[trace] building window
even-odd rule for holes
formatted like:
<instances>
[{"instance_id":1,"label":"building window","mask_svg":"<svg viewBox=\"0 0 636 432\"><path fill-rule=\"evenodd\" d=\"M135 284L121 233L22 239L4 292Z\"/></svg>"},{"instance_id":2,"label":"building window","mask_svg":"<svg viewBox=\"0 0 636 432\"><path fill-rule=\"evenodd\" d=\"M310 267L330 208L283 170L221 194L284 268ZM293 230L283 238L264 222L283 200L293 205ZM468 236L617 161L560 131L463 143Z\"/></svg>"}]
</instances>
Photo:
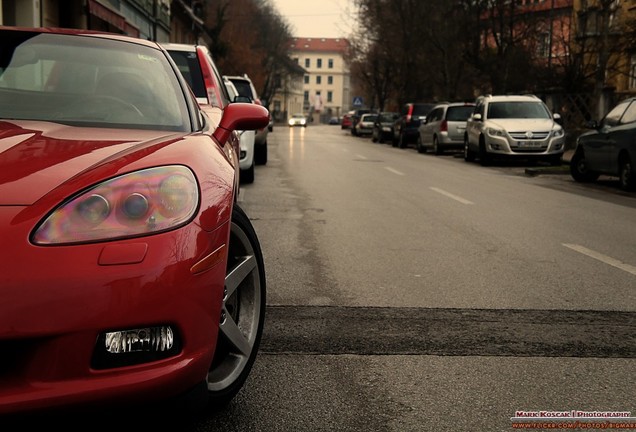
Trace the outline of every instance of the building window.
<instances>
[{"instance_id":1,"label":"building window","mask_svg":"<svg viewBox=\"0 0 636 432\"><path fill-rule=\"evenodd\" d=\"M305 75L304 78L304 82L305 84L309 84L309 79L310 79L309 75Z\"/></svg>"},{"instance_id":2,"label":"building window","mask_svg":"<svg viewBox=\"0 0 636 432\"><path fill-rule=\"evenodd\" d=\"M636 55L631 56L630 69L629 87L633 89L634 88L636 88Z\"/></svg>"},{"instance_id":3,"label":"building window","mask_svg":"<svg viewBox=\"0 0 636 432\"><path fill-rule=\"evenodd\" d=\"M321 84L321 77L322 76L318 75L316 77L316 84Z\"/></svg>"},{"instance_id":4,"label":"building window","mask_svg":"<svg viewBox=\"0 0 636 432\"><path fill-rule=\"evenodd\" d=\"M305 60L305 67L308 68L310 67L310 60L311 59L307 58Z\"/></svg>"},{"instance_id":5,"label":"building window","mask_svg":"<svg viewBox=\"0 0 636 432\"><path fill-rule=\"evenodd\" d=\"M322 60L323 59L319 58L317 60L317 66L315 67L320 68L322 67Z\"/></svg>"},{"instance_id":6,"label":"building window","mask_svg":"<svg viewBox=\"0 0 636 432\"><path fill-rule=\"evenodd\" d=\"M328 67L329 69L333 69L334 65L334 63L333 59L328 59Z\"/></svg>"},{"instance_id":7,"label":"building window","mask_svg":"<svg viewBox=\"0 0 636 432\"><path fill-rule=\"evenodd\" d=\"M538 57L547 58L550 56L550 33L541 33L538 35L537 52Z\"/></svg>"},{"instance_id":8,"label":"building window","mask_svg":"<svg viewBox=\"0 0 636 432\"><path fill-rule=\"evenodd\" d=\"M304 91L304 102L308 102L309 100L309 91Z\"/></svg>"},{"instance_id":9,"label":"building window","mask_svg":"<svg viewBox=\"0 0 636 432\"><path fill-rule=\"evenodd\" d=\"M332 91L328 91L327 94L327 102L333 102L333 93Z\"/></svg>"},{"instance_id":10,"label":"building window","mask_svg":"<svg viewBox=\"0 0 636 432\"><path fill-rule=\"evenodd\" d=\"M295 58L293 59L296 64L297 64L301 63L299 62L299 58Z\"/></svg>"},{"instance_id":11,"label":"building window","mask_svg":"<svg viewBox=\"0 0 636 432\"><path fill-rule=\"evenodd\" d=\"M328 76L327 81L328 84L331 85L333 84L333 76Z\"/></svg>"}]
</instances>

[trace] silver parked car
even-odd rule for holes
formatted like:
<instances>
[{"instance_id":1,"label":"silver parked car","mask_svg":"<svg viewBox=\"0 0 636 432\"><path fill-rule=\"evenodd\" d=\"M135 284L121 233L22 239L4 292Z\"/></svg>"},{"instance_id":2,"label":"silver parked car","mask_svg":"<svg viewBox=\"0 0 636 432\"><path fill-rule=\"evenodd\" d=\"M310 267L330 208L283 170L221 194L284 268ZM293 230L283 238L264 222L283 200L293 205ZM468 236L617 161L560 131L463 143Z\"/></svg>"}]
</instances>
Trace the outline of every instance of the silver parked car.
<instances>
[{"instance_id":1,"label":"silver parked car","mask_svg":"<svg viewBox=\"0 0 636 432\"><path fill-rule=\"evenodd\" d=\"M422 122L418 129L419 133L416 145L418 152L423 153L430 149L434 154L438 155L442 154L445 150L452 150L463 149L464 143L464 137L467 119L473 112L475 105L474 103L467 103L459 102L457 103L442 103L435 106Z\"/></svg>"},{"instance_id":2,"label":"silver parked car","mask_svg":"<svg viewBox=\"0 0 636 432\"><path fill-rule=\"evenodd\" d=\"M473 113L467 122L464 138L464 157L466 161L472 161L477 157L481 165L487 165L496 157L500 157L532 159L543 159L555 165L560 165L565 145L565 133L559 122L561 117L557 114L553 115L547 106L537 97L533 95L501 95L497 96L487 95L478 98Z\"/></svg>"}]
</instances>

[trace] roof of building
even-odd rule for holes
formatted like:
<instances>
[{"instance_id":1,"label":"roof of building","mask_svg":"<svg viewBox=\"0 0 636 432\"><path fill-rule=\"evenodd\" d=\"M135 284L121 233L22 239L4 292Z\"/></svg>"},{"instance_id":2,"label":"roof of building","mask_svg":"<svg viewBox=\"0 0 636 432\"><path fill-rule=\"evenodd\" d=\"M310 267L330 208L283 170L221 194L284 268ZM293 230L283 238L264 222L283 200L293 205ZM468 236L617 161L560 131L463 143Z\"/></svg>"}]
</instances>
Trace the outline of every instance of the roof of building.
<instances>
[{"instance_id":1,"label":"roof of building","mask_svg":"<svg viewBox=\"0 0 636 432\"><path fill-rule=\"evenodd\" d=\"M344 38L293 38L290 42L290 46L291 50L321 52L333 52L344 53L349 47L349 41Z\"/></svg>"}]
</instances>

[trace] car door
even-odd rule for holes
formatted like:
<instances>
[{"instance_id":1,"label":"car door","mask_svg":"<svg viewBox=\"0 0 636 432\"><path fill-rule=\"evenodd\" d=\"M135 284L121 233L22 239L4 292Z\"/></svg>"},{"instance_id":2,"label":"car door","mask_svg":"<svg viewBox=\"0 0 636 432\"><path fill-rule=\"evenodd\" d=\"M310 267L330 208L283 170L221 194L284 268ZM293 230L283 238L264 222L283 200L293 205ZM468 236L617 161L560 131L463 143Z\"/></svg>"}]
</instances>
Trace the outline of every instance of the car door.
<instances>
[{"instance_id":1,"label":"car door","mask_svg":"<svg viewBox=\"0 0 636 432\"><path fill-rule=\"evenodd\" d=\"M626 101L620 103L609 112L605 117L596 133L588 136L584 146L586 162L591 170L605 173L612 172L612 164L610 160L612 152L612 147L616 146L612 142L616 133L621 130L616 131L615 128L619 127L621 118L631 102Z\"/></svg>"},{"instance_id":2,"label":"car door","mask_svg":"<svg viewBox=\"0 0 636 432\"><path fill-rule=\"evenodd\" d=\"M619 163L619 154L624 150L629 151L629 148L634 146L636 135L636 101L632 99L622 116L618 124L609 131L609 136L603 153L608 173L618 175L620 170Z\"/></svg>"},{"instance_id":3,"label":"car door","mask_svg":"<svg viewBox=\"0 0 636 432\"><path fill-rule=\"evenodd\" d=\"M433 142L433 136L436 130L438 130L439 124L442 114L443 108L440 107L433 110L426 116L426 120L422 127L422 135L421 133L422 144L426 147L431 147Z\"/></svg>"}]
</instances>

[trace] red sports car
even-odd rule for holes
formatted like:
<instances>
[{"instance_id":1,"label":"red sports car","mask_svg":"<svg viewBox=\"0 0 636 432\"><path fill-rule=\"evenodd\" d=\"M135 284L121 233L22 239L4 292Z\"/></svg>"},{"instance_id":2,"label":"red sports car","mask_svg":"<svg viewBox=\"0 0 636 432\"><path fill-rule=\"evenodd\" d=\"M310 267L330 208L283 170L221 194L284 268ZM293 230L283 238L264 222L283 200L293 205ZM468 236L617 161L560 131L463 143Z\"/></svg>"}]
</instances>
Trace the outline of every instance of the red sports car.
<instances>
[{"instance_id":1,"label":"red sports car","mask_svg":"<svg viewBox=\"0 0 636 432\"><path fill-rule=\"evenodd\" d=\"M72 407L169 399L203 389L214 407L227 402L242 388L257 354L264 321L266 282L260 243L248 218L237 204L238 159L231 138L235 129L257 129L268 125L268 110L256 104L238 103L226 106L214 122L201 108L167 52L156 43L118 35L76 30L0 28L0 294L0 415Z\"/></svg>"}]
</instances>

